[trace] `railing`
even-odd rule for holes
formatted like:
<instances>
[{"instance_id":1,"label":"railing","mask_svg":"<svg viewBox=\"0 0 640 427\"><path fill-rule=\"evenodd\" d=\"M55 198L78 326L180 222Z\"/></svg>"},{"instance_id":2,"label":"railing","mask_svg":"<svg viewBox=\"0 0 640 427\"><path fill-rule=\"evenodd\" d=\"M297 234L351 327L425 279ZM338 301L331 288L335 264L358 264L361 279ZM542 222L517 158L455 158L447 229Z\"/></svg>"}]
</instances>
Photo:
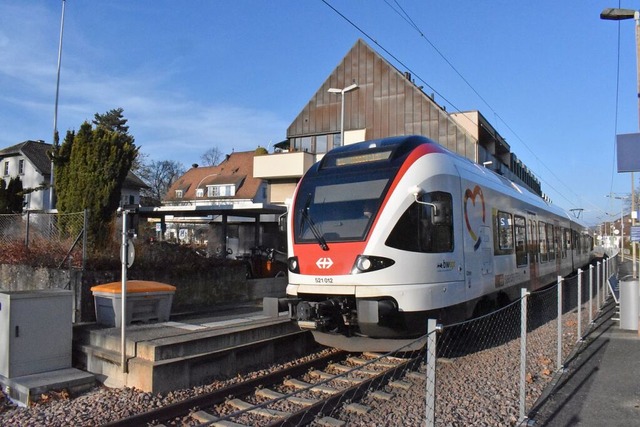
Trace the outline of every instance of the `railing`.
<instances>
[{"instance_id":1,"label":"railing","mask_svg":"<svg viewBox=\"0 0 640 427\"><path fill-rule=\"evenodd\" d=\"M422 362L417 371L402 372L400 381L389 379L380 386L366 390L358 405L346 400L333 409L325 408L316 419L316 425L487 425L522 425L526 423L528 414L556 376L574 356L579 345L590 332L609 295L607 280L617 269L617 257L597 263L571 277L558 277L557 283L543 290L532 292L522 289L521 298L500 309L482 317L453 325L439 326L435 319L428 320L428 333L416 341L425 344L419 351L398 353L406 357L418 357ZM366 367L355 367L346 374L338 374L325 382L335 382L340 375L362 377L371 374ZM261 404L266 408L276 408L283 404L282 399L272 399ZM297 394L308 397L313 390L287 393L286 400Z\"/></svg>"}]
</instances>

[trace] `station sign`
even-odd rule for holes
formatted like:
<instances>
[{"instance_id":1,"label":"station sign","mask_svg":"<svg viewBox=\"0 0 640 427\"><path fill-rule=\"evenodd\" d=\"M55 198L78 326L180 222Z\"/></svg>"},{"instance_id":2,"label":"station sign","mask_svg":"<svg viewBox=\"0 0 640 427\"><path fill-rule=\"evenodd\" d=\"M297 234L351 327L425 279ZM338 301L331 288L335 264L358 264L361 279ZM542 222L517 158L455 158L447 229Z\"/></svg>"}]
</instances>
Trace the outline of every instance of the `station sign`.
<instances>
[{"instance_id":1,"label":"station sign","mask_svg":"<svg viewBox=\"0 0 640 427\"><path fill-rule=\"evenodd\" d=\"M631 229L630 236L630 240L633 242L640 242L640 226L632 226Z\"/></svg>"}]
</instances>

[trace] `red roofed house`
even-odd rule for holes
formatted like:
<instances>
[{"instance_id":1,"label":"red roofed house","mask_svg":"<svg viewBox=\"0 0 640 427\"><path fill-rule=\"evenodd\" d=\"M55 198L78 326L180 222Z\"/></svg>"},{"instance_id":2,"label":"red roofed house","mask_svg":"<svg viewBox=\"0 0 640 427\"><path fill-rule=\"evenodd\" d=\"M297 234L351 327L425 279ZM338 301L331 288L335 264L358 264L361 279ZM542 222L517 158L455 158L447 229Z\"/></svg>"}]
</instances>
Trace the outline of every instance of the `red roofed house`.
<instances>
[{"instance_id":1,"label":"red roofed house","mask_svg":"<svg viewBox=\"0 0 640 427\"><path fill-rule=\"evenodd\" d=\"M195 243L206 244L208 253L212 255L219 255L230 252L233 257L250 254L252 248L259 246L272 247L282 246L285 242L278 242L278 217L285 212L285 207L269 204L267 200L267 182L253 176L254 151L232 153L217 166L191 168L170 187L160 207L140 208L143 216L161 218L161 230L166 230L163 237L186 243Z\"/></svg>"}]
</instances>

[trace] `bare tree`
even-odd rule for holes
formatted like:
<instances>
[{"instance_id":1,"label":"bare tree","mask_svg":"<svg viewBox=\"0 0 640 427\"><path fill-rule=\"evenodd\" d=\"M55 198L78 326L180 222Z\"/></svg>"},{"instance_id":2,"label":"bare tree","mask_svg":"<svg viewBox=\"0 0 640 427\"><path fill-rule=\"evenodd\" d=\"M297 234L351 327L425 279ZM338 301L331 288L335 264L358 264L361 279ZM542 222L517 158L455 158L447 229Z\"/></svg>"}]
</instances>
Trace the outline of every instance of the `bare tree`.
<instances>
[{"instance_id":1,"label":"bare tree","mask_svg":"<svg viewBox=\"0 0 640 427\"><path fill-rule=\"evenodd\" d=\"M205 166L214 166L218 164L222 156L222 153L218 147L213 147L204 152L201 157L202 165Z\"/></svg>"},{"instance_id":2,"label":"bare tree","mask_svg":"<svg viewBox=\"0 0 640 427\"><path fill-rule=\"evenodd\" d=\"M169 160L152 161L142 164L137 172L141 178L151 187L142 191L141 195L143 199L143 205L152 206L159 206L171 185L181 176L185 174L185 168L180 162Z\"/></svg>"}]
</instances>

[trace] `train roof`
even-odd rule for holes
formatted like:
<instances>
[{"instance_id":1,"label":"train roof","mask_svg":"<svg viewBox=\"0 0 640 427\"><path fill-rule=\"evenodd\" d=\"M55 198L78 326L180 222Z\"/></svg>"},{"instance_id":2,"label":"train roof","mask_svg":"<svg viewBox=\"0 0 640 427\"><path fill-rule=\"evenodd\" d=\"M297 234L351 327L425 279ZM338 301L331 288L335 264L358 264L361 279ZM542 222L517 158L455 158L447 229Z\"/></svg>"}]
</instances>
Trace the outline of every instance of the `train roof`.
<instances>
[{"instance_id":1,"label":"train roof","mask_svg":"<svg viewBox=\"0 0 640 427\"><path fill-rule=\"evenodd\" d=\"M421 145L430 144L430 153L440 153L449 156L458 169L459 173L466 175L472 175L490 185L495 189L530 205L532 209L540 209L564 218L586 228L585 224L562 209L550 204L541 197L528 189L483 166L444 147L431 139L418 135L398 136L365 141L334 148L325 155L316 165L318 170L348 165L359 165L386 160L392 163L404 161L405 156Z\"/></svg>"}]
</instances>

